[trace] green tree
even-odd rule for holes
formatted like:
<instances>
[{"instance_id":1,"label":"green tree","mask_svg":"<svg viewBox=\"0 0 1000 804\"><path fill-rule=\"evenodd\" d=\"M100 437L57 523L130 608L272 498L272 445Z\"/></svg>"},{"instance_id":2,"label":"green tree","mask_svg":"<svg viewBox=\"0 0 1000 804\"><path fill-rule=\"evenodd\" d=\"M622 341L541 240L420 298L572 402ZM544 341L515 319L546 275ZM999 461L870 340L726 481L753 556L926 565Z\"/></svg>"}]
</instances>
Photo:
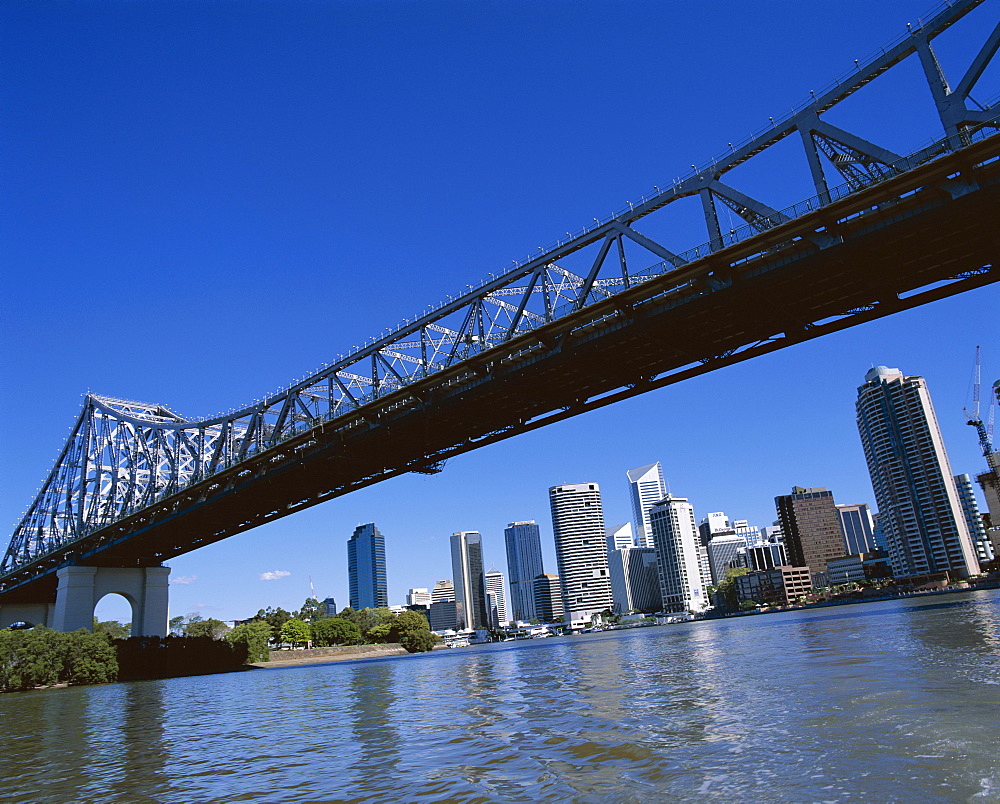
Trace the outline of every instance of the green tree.
<instances>
[{"instance_id":1,"label":"green tree","mask_svg":"<svg viewBox=\"0 0 1000 804\"><path fill-rule=\"evenodd\" d=\"M286 621L282 627L280 635L281 641L295 645L309 642L310 638L310 629L309 624L297 619L293 618Z\"/></svg>"},{"instance_id":2,"label":"green tree","mask_svg":"<svg viewBox=\"0 0 1000 804\"><path fill-rule=\"evenodd\" d=\"M69 634L61 633L39 626L29 630L0 630L0 691L22 690L51 685L61 681L73 684L100 683L117 680L118 670L115 650L106 634L93 634L85 629Z\"/></svg>"},{"instance_id":3,"label":"green tree","mask_svg":"<svg viewBox=\"0 0 1000 804\"><path fill-rule=\"evenodd\" d=\"M112 637L105 632L91 633L82 628L75 632L60 635L62 643L62 664L59 680L74 685L107 683L118 681L118 666L116 650L112 644Z\"/></svg>"},{"instance_id":4,"label":"green tree","mask_svg":"<svg viewBox=\"0 0 1000 804\"><path fill-rule=\"evenodd\" d=\"M275 608L269 607L266 609L260 609L254 617L255 620L262 620L268 623L272 630L271 641L276 644L280 644L281 640L281 630L284 625L293 615L281 608Z\"/></svg>"},{"instance_id":5,"label":"green tree","mask_svg":"<svg viewBox=\"0 0 1000 804\"><path fill-rule=\"evenodd\" d=\"M382 625L391 625L394 616L388 608L384 607L371 609L369 608L357 610L348 607L339 612L337 617L349 620L357 626L362 635L363 642L384 642L389 636L382 630L377 630L374 636L370 633L372 629Z\"/></svg>"},{"instance_id":6,"label":"green tree","mask_svg":"<svg viewBox=\"0 0 1000 804\"><path fill-rule=\"evenodd\" d=\"M62 652L58 633L42 626L38 626L32 629L15 631L8 630L0 631L0 689L9 690L23 690L57 683L62 665Z\"/></svg>"},{"instance_id":7,"label":"green tree","mask_svg":"<svg viewBox=\"0 0 1000 804\"><path fill-rule=\"evenodd\" d=\"M319 620L311 624L311 632L314 645L321 647L336 645L355 645L361 643L361 632L355 624L344 618L333 617Z\"/></svg>"},{"instance_id":8,"label":"green tree","mask_svg":"<svg viewBox=\"0 0 1000 804\"><path fill-rule=\"evenodd\" d=\"M392 638L392 625L389 623L379 623L369 628L365 637L365 641L372 643L387 643L394 640Z\"/></svg>"},{"instance_id":9,"label":"green tree","mask_svg":"<svg viewBox=\"0 0 1000 804\"><path fill-rule=\"evenodd\" d=\"M402 642L402 638L407 634L423 630L429 631L429 624L427 618L420 612L408 610L396 615L393 620L389 623L390 627L388 642Z\"/></svg>"},{"instance_id":10,"label":"green tree","mask_svg":"<svg viewBox=\"0 0 1000 804\"><path fill-rule=\"evenodd\" d=\"M117 621L101 621L95 616L93 619L93 625L92 632L105 634L112 639L128 639L131 635L131 623L124 624Z\"/></svg>"},{"instance_id":11,"label":"green tree","mask_svg":"<svg viewBox=\"0 0 1000 804\"><path fill-rule=\"evenodd\" d=\"M230 629L225 623L219 620L211 618L204 619L196 615L189 619L188 623L184 627L184 636L191 637L208 637L214 640L220 640L224 638L226 634Z\"/></svg>"},{"instance_id":12,"label":"green tree","mask_svg":"<svg viewBox=\"0 0 1000 804\"><path fill-rule=\"evenodd\" d=\"M179 615L169 619L168 627L168 633L172 635L179 636L183 634L185 619L183 616Z\"/></svg>"},{"instance_id":13,"label":"green tree","mask_svg":"<svg viewBox=\"0 0 1000 804\"><path fill-rule=\"evenodd\" d=\"M311 623L328 617L324 607L315 597L310 597L305 600L296 617L304 622Z\"/></svg>"},{"instance_id":14,"label":"green tree","mask_svg":"<svg viewBox=\"0 0 1000 804\"><path fill-rule=\"evenodd\" d=\"M404 634L399 641L402 646L410 653L423 652L429 651L433 649L434 645L441 641L439 637L427 629L423 629L410 632Z\"/></svg>"},{"instance_id":15,"label":"green tree","mask_svg":"<svg viewBox=\"0 0 1000 804\"><path fill-rule=\"evenodd\" d=\"M269 641L271 637L271 628L265 620L254 620L235 627L225 635L226 640L233 646L245 649L246 654L245 663L251 663L269 661Z\"/></svg>"},{"instance_id":16,"label":"green tree","mask_svg":"<svg viewBox=\"0 0 1000 804\"><path fill-rule=\"evenodd\" d=\"M735 578L747 574L750 570L745 567L731 567L726 570L723 578L715 589L715 592L726 610L733 611L737 609L739 604L737 599L737 595L735 583Z\"/></svg>"}]
</instances>

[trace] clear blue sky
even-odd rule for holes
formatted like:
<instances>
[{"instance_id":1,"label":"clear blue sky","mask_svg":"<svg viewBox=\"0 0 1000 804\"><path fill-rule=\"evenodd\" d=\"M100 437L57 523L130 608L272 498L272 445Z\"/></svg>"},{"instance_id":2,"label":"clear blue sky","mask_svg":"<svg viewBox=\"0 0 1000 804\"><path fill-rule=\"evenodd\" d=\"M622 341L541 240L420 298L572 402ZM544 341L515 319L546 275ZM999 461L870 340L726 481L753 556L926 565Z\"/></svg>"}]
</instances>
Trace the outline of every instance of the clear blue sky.
<instances>
[{"instance_id":1,"label":"clear blue sky","mask_svg":"<svg viewBox=\"0 0 1000 804\"><path fill-rule=\"evenodd\" d=\"M163 404L192 419L256 399L408 316L686 172L785 112L915 23L928 6L911 0L812 2L243 2L7 2L0 9L3 85L2 233L3 317L0 519L9 534L40 486L76 417L84 391ZM975 345L984 347L984 382L1000 378L1000 289L994 286L729 368L454 459L440 475L400 477L173 560L171 612L235 619L269 605L297 608L310 591L347 603L346 542L355 525L374 520L386 536L390 602L451 575L448 536L460 528L483 532L487 561L505 570L502 530L510 520L538 520L554 572L547 488L564 482L600 482L608 525L629 519L625 470L660 459L673 492L691 498L698 517L719 510L762 526L775 519L773 498L795 485L830 487L842 503L874 502L853 418L856 389L873 363L927 376L955 472L976 472L984 466L962 408L969 405ZM917 63L912 57L830 114L827 119L901 153L942 135ZM777 208L812 195L803 157L791 140L726 179ZM934 44L955 81L998 18L999 0L990 0ZM682 215L663 241L676 252L708 239ZM1000 72L993 65L974 94L985 102L1000 93ZM101 604L100 616L129 616L115 604ZM266 582L261 573L290 573Z\"/></svg>"}]
</instances>

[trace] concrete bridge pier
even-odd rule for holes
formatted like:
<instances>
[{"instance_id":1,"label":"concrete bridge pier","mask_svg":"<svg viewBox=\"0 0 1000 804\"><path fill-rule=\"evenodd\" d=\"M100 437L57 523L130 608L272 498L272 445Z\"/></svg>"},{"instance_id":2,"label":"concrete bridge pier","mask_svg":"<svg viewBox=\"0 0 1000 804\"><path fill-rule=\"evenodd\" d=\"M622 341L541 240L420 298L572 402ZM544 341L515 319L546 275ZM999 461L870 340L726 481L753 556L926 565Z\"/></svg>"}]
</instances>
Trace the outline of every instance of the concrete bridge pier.
<instances>
[{"instance_id":1,"label":"concrete bridge pier","mask_svg":"<svg viewBox=\"0 0 1000 804\"><path fill-rule=\"evenodd\" d=\"M54 603L17 603L0 605L0 629L6 628L16 623L27 623L31 625L47 625L52 621L55 605Z\"/></svg>"},{"instance_id":2,"label":"concrete bridge pier","mask_svg":"<svg viewBox=\"0 0 1000 804\"><path fill-rule=\"evenodd\" d=\"M168 578L170 569L166 567L120 568L70 566L57 570L58 584L52 620L49 624L55 630L69 632L81 628L92 629L95 606L105 595L114 593L122 595L130 603L132 610L132 636L166 636L168 623Z\"/></svg>"},{"instance_id":3,"label":"concrete bridge pier","mask_svg":"<svg viewBox=\"0 0 1000 804\"><path fill-rule=\"evenodd\" d=\"M21 622L33 625L44 625L58 631L69 632L83 628L92 630L95 606L106 594L120 594L130 603L132 614L132 636L166 636L168 624L168 578L170 569L166 567L130 568L116 568L81 566L68 566L57 571L58 584L54 601L5 604L0 605L0 629Z\"/></svg>"}]
</instances>

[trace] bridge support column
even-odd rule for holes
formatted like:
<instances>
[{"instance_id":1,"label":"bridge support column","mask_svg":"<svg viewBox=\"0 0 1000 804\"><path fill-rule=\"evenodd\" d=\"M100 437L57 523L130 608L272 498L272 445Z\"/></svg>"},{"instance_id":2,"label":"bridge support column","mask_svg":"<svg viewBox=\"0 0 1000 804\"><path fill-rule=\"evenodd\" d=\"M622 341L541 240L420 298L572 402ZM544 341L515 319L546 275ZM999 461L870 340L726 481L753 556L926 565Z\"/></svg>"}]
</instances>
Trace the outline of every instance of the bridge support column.
<instances>
[{"instance_id":1,"label":"bridge support column","mask_svg":"<svg viewBox=\"0 0 1000 804\"><path fill-rule=\"evenodd\" d=\"M0 604L0 629L6 628L16 623L26 623L32 626L41 625L48 626L53 619L54 605L43 603Z\"/></svg>"},{"instance_id":2,"label":"bridge support column","mask_svg":"<svg viewBox=\"0 0 1000 804\"><path fill-rule=\"evenodd\" d=\"M58 583L54 616L51 627L58 631L69 632L84 628L92 631L94 609L96 602L94 595L94 577L97 571L97 567L71 566L57 570Z\"/></svg>"},{"instance_id":3,"label":"bridge support column","mask_svg":"<svg viewBox=\"0 0 1000 804\"><path fill-rule=\"evenodd\" d=\"M72 566L57 571L58 583L54 615L50 626L57 630L67 632L81 628L92 629L95 605L107 594L120 594L128 600L132 608L132 636L166 636L168 613L168 578L170 570L166 567L132 568L116 568Z\"/></svg>"}]
</instances>

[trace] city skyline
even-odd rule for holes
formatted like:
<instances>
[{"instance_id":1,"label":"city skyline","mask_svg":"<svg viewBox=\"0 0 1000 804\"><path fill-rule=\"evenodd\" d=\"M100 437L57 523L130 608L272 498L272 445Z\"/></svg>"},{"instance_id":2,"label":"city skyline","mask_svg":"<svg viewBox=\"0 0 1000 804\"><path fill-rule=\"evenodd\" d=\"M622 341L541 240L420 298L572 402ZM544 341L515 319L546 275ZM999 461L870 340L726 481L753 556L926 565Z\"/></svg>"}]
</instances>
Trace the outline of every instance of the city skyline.
<instances>
[{"instance_id":1,"label":"city skyline","mask_svg":"<svg viewBox=\"0 0 1000 804\"><path fill-rule=\"evenodd\" d=\"M363 8L307 8L300 19L263 10L254 18L220 6L186 16L137 3L110 15L95 4L25 5L3 34L12 52L8 139L19 158L8 167L6 241L0 264L10 281L5 303L2 384L0 516L8 537L53 463L85 391L160 403L188 417L208 416L255 399L531 252L718 154L904 31L925 4L890 0L879 4L848 3L840 15L807 4L762 6L752 16L684 5L634 7L620 16L557 3L530 12L514 5L475 16L454 6L397 6L400 20ZM832 488L840 500L876 507L852 413L858 379L874 364L901 366L929 381L954 472L976 475L985 468L972 428L965 426L975 346L982 344L984 387L1000 377L999 288L994 285L739 364L450 460L439 475L399 477L171 560L171 612L233 620L270 605L297 610L314 583L318 597L349 597L342 541L329 536L375 520L386 535L390 604L448 575L450 533L470 528L483 534L485 558L504 571L503 528L509 521L538 521L546 568L555 567L546 488L591 479L601 486L607 524L632 520L624 471L660 460L668 486L693 502L697 518L720 509L762 528L774 520L773 499L795 483ZM903 153L941 135L919 78L891 95L874 82L836 110L836 123ZM733 181L777 208L814 194L793 180L778 151L773 162L734 171ZM976 9L934 44L950 77L959 72L992 10ZM635 82L622 82L620 68L668 41L674 49L678 75L638 70ZM254 49L261 35L272 36L280 75L262 73ZM705 242L704 227L678 221L677 250ZM724 66L760 62L772 81ZM614 121L592 99L615 96ZM822 23L829 36L807 34Z\"/></svg>"}]
</instances>

